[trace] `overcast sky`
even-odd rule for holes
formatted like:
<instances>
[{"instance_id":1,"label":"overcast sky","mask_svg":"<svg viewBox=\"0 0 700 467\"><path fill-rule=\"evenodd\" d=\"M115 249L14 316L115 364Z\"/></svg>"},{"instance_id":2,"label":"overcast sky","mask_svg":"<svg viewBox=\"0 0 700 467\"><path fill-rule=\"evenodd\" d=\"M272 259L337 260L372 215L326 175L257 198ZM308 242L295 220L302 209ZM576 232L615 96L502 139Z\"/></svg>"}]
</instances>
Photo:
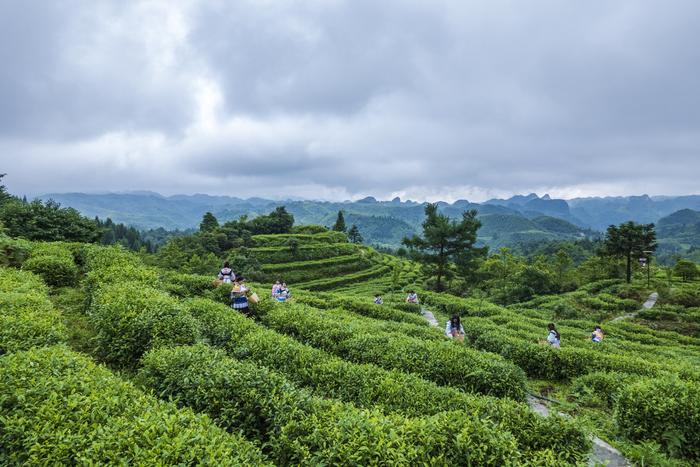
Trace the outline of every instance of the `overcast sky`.
<instances>
[{"instance_id":1,"label":"overcast sky","mask_svg":"<svg viewBox=\"0 0 700 467\"><path fill-rule=\"evenodd\" d=\"M91 192L149 190L169 194L194 192L280 198L289 196L337 200L371 195L381 199L397 196L419 200L483 200L490 197L533 192L562 197L633 194L689 194L700 192L700 5L697 0L490 0L476 1L312 0L188 1L0 0L0 172L12 194L76 191Z\"/></svg>"}]
</instances>

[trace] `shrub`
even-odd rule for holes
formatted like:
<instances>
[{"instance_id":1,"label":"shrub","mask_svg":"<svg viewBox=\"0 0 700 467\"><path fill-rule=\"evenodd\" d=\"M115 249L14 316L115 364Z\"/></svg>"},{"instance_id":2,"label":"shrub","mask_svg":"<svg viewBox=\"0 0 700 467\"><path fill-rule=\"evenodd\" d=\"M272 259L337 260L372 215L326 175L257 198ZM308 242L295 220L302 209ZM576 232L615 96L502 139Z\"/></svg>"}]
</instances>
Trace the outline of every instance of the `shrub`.
<instances>
[{"instance_id":1,"label":"shrub","mask_svg":"<svg viewBox=\"0 0 700 467\"><path fill-rule=\"evenodd\" d=\"M372 265L371 260L363 255L358 254L343 257L290 263L280 263L264 266L264 280L271 281L281 279L290 284L298 283L350 274L364 269Z\"/></svg>"},{"instance_id":2,"label":"shrub","mask_svg":"<svg viewBox=\"0 0 700 467\"><path fill-rule=\"evenodd\" d=\"M614 401L619 390L629 383L633 379L630 375L614 372L594 372L575 378L572 382L571 392L576 395L579 402L586 405L597 406L601 405L607 407L612 408Z\"/></svg>"},{"instance_id":3,"label":"shrub","mask_svg":"<svg viewBox=\"0 0 700 467\"><path fill-rule=\"evenodd\" d=\"M319 225L309 224L307 225L300 225L292 227L292 234L305 234L309 235L314 234L324 233L330 231L325 226Z\"/></svg>"},{"instance_id":4,"label":"shrub","mask_svg":"<svg viewBox=\"0 0 700 467\"><path fill-rule=\"evenodd\" d=\"M214 278L211 276L192 274L186 274L171 272L166 272L160 276L160 282L166 291L181 298L202 295L215 289Z\"/></svg>"},{"instance_id":5,"label":"shrub","mask_svg":"<svg viewBox=\"0 0 700 467\"><path fill-rule=\"evenodd\" d=\"M176 300L164 293L137 282L125 282L104 286L94 294L90 309L90 319L96 331L97 349L104 361L120 366L132 366L148 348L164 344L192 344L198 336L198 324L179 304Z\"/></svg>"},{"instance_id":6,"label":"shrub","mask_svg":"<svg viewBox=\"0 0 700 467\"><path fill-rule=\"evenodd\" d=\"M78 269L73 261L72 257L48 256L33 256L23 263L23 269L34 273L41 276L48 285L56 287L73 286L76 284L78 276Z\"/></svg>"},{"instance_id":7,"label":"shrub","mask_svg":"<svg viewBox=\"0 0 700 467\"><path fill-rule=\"evenodd\" d=\"M12 269L0 268L0 355L6 353L29 349L35 346L44 346L64 342L67 337L66 329L62 322L60 314L53 307L46 294L46 287L38 277L31 273Z\"/></svg>"},{"instance_id":8,"label":"shrub","mask_svg":"<svg viewBox=\"0 0 700 467\"><path fill-rule=\"evenodd\" d=\"M364 300L358 299L344 295L316 292L312 293L304 291L295 291L294 296L297 301L320 309L339 308L361 315L373 318L404 323L408 323L424 327L428 326L427 321L421 316L417 314L407 312L400 309L394 304L390 304L386 303L380 306L375 305L371 300L371 295Z\"/></svg>"},{"instance_id":9,"label":"shrub","mask_svg":"<svg viewBox=\"0 0 700 467\"><path fill-rule=\"evenodd\" d=\"M659 442L670 454L695 459L700 459L700 388L700 383L683 381L675 377L658 378L642 380L622 388L615 404L615 418L622 432L630 439L636 441L649 440Z\"/></svg>"},{"instance_id":10,"label":"shrub","mask_svg":"<svg viewBox=\"0 0 700 467\"><path fill-rule=\"evenodd\" d=\"M347 242L347 236L342 232L330 231L326 231L321 233L308 235L302 234L277 234L271 235L267 234L251 236L256 247L281 247L286 246L289 240L293 238L298 240L300 244L317 243L331 244L338 243L343 243Z\"/></svg>"},{"instance_id":11,"label":"shrub","mask_svg":"<svg viewBox=\"0 0 700 467\"><path fill-rule=\"evenodd\" d=\"M278 465L298 464L368 465L379 464L402 465L441 461L453 464L457 462L480 464L491 462L501 464L514 462L519 456L515 442L509 432L496 432L490 422L459 412L438 415L419 420L410 420L397 416L387 416L375 411L358 409L350 405L312 396L288 383L283 377L258 366L229 359L223 352L200 346L159 350L145 356L141 379L158 393L173 398L180 404L211 414L219 424L232 431L240 429L248 436L262 439ZM440 449L449 444L451 449Z\"/></svg>"},{"instance_id":12,"label":"shrub","mask_svg":"<svg viewBox=\"0 0 700 467\"><path fill-rule=\"evenodd\" d=\"M266 462L257 448L240 436L229 435L215 426L208 417L197 415L188 410L179 410L172 404L160 402L144 394L88 359L61 346L57 346L16 353L0 358L0 406L3 415L0 419L0 465L37 465L122 464L126 462L136 465L262 465Z\"/></svg>"},{"instance_id":13,"label":"shrub","mask_svg":"<svg viewBox=\"0 0 700 467\"><path fill-rule=\"evenodd\" d=\"M29 241L21 239L14 239L0 235L0 266L6 266L19 268L30 255L32 247L32 245Z\"/></svg>"},{"instance_id":14,"label":"shrub","mask_svg":"<svg viewBox=\"0 0 700 467\"><path fill-rule=\"evenodd\" d=\"M380 407L387 413L398 413L412 416L431 415L445 411L446 401L450 401L453 407L494 421L504 430L510 431L516 438L523 451L528 452L551 448L570 462L584 458L590 446L586 436L575 424L559 417L551 417L545 420L537 416L524 404L507 399L471 395L450 387L442 387L414 375L394 370L385 370L374 365L352 363L265 328L223 306L204 299L193 299L184 305L202 324L206 339L213 345L223 347L231 356L252 360L258 364L281 372L295 383L312 388L319 395L341 399L361 407Z\"/></svg>"},{"instance_id":15,"label":"shrub","mask_svg":"<svg viewBox=\"0 0 700 467\"><path fill-rule=\"evenodd\" d=\"M248 249L248 252L256 258L260 263L267 264L285 263L301 261L307 261L325 259L354 254L361 248L356 245L347 243L334 243L332 244L324 244L300 245L297 251L293 253L288 249L283 249L279 246L271 247L260 247Z\"/></svg>"},{"instance_id":16,"label":"shrub","mask_svg":"<svg viewBox=\"0 0 700 467\"><path fill-rule=\"evenodd\" d=\"M347 322L340 326L336 320L308 307L292 306L288 307L277 307L263 318L264 323L274 329L353 361L363 363L373 363L385 368L393 368L414 373L443 385L458 387L466 391L514 398L519 400L524 398L525 376L519 368L495 355L490 355L447 341L429 341L382 332L364 331L361 321L351 327Z\"/></svg>"},{"instance_id":17,"label":"shrub","mask_svg":"<svg viewBox=\"0 0 700 467\"><path fill-rule=\"evenodd\" d=\"M312 290L327 290L340 287L344 285L364 281L387 274L390 270L389 266L380 264L378 264L368 269L364 269L353 273L337 277L328 277L297 284L301 288Z\"/></svg>"}]
</instances>

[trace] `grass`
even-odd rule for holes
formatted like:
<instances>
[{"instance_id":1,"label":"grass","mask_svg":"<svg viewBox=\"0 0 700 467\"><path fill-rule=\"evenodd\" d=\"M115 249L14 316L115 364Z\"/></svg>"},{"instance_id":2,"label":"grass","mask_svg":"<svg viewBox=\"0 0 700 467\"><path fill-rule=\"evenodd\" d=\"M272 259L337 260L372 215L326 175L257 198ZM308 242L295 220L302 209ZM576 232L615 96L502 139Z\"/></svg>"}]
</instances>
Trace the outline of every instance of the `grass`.
<instances>
[{"instance_id":1,"label":"grass","mask_svg":"<svg viewBox=\"0 0 700 467\"><path fill-rule=\"evenodd\" d=\"M82 288L72 288L64 287L62 288L52 289L49 297L53 303L54 307L62 313L63 319L68 331L68 345L77 352L94 355L95 346L94 341L95 332L90 325L88 318L85 312L85 306L86 294Z\"/></svg>"}]
</instances>

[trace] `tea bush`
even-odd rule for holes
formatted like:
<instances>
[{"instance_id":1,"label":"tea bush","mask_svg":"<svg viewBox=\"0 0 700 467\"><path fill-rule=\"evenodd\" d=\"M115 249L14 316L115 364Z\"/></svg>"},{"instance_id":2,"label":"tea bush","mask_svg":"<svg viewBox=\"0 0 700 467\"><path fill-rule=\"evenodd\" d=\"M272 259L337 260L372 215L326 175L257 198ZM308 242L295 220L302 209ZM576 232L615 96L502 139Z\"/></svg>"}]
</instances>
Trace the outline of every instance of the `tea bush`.
<instances>
[{"instance_id":1,"label":"tea bush","mask_svg":"<svg viewBox=\"0 0 700 467\"><path fill-rule=\"evenodd\" d=\"M665 378L646 379L623 387L618 396L615 406L615 418L622 432L629 438L636 441L653 440L664 446L668 453L694 459L700 459L700 390L700 384L681 380L675 377L663 377Z\"/></svg>"},{"instance_id":2,"label":"tea bush","mask_svg":"<svg viewBox=\"0 0 700 467\"><path fill-rule=\"evenodd\" d=\"M183 344L194 343L199 333L198 324L176 300L165 293L138 282L118 282L113 284L103 286L93 295L90 310L90 320L96 331L97 350L103 361L120 366L132 366L148 348L164 344Z\"/></svg>"},{"instance_id":3,"label":"tea bush","mask_svg":"<svg viewBox=\"0 0 700 467\"><path fill-rule=\"evenodd\" d=\"M47 289L39 277L29 272L0 267L0 355L11 352L28 349L35 346L44 346L64 342L67 337L67 331L61 319L60 313L56 311L47 296Z\"/></svg>"},{"instance_id":4,"label":"tea bush","mask_svg":"<svg viewBox=\"0 0 700 467\"><path fill-rule=\"evenodd\" d=\"M524 404L507 399L471 395L450 387L442 387L411 374L380 368L374 365L352 363L262 327L240 315L233 313L225 306L203 299L193 299L184 304L202 324L206 339L213 345L222 347L232 356L253 361L260 365L277 370L295 383L311 388L321 395L340 399L362 407L379 407L387 413L398 413L413 416L437 414L446 410L446 405L493 420L503 429L510 431L516 438L522 450L527 452L551 448L570 461L583 458L591 445L586 436L573 422L554 416L546 420L537 416Z\"/></svg>"},{"instance_id":5,"label":"tea bush","mask_svg":"<svg viewBox=\"0 0 700 467\"><path fill-rule=\"evenodd\" d=\"M140 380L163 396L171 397L180 404L211 414L219 424L230 430L241 429L247 436L261 438L277 464L367 464L386 463L397 465L433 464L445 462L451 465L509 464L521 456L510 433L486 420L482 420L456 408L450 412L414 419L385 415L313 396L291 385L282 377L259 366L230 359L222 352L200 345L195 347L165 348L150 352L144 357ZM527 452L539 459L544 454Z\"/></svg>"},{"instance_id":6,"label":"tea bush","mask_svg":"<svg viewBox=\"0 0 700 467\"><path fill-rule=\"evenodd\" d=\"M75 262L73 251L75 249L75 245L58 242L54 243L41 243L37 242L32 244L30 258L23 262L22 268L35 273L43 278L46 284L56 287L67 287L76 285L78 278L79 270Z\"/></svg>"},{"instance_id":7,"label":"tea bush","mask_svg":"<svg viewBox=\"0 0 700 467\"><path fill-rule=\"evenodd\" d=\"M136 465L268 465L258 448L238 435L231 435L216 427L208 417L197 415L188 409L178 409L172 404L160 402L144 394L88 359L61 346L55 346L10 354L0 359L0 465L90 465L130 463Z\"/></svg>"},{"instance_id":8,"label":"tea bush","mask_svg":"<svg viewBox=\"0 0 700 467\"><path fill-rule=\"evenodd\" d=\"M359 248L357 245L348 243L337 243L333 244L324 244L300 245L298 249L294 251L279 247L261 247L251 248L248 250L260 263L267 264L287 263L299 261L306 261L326 259L349 255L356 254Z\"/></svg>"},{"instance_id":9,"label":"tea bush","mask_svg":"<svg viewBox=\"0 0 700 467\"><path fill-rule=\"evenodd\" d=\"M344 232L330 231L326 231L318 234L271 234L253 235L252 238L254 245L260 247L285 247L292 238L306 244L313 243L331 244L347 242L347 237Z\"/></svg>"},{"instance_id":10,"label":"tea bush","mask_svg":"<svg viewBox=\"0 0 700 467\"><path fill-rule=\"evenodd\" d=\"M443 385L458 387L466 391L509 397L520 400L524 398L524 375L520 369L492 354L487 354L447 341L430 341L387 333L363 333L361 324L349 327L310 308L298 307L276 307L262 319L265 324L274 329L353 361L361 363L373 363L385 368L392 368L414 373Z\"/></svg>"}]
</instances>

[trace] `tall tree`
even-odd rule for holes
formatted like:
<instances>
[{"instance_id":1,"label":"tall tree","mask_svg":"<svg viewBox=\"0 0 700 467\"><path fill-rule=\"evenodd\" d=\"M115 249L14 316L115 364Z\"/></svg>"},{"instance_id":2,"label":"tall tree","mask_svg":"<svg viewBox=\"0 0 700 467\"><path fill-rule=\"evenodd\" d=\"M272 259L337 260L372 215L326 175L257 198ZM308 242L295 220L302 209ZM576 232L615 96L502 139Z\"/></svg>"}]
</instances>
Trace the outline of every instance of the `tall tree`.
<instances>
[{"instance_id":1,"label":"tall tree","mask_svg":"<svg viewBox=\"0 0 700 467\"><path fill-rule=\"evenodd\" d=\"M683 281L687 281L695 279L698 275L699 271L697 266L694 262L687 260L683 259L679 259L673 269L673 272L681 277Z\"/></svg>"},{"instance_id":2,"label":"tall tree","mask_svg":"<svg viewBox=\"0 0 700 467\"><path fill-rule=\"evenodd\" d=\"M351 243L355 243L357 244L362 243L363 239L363 238L358 228L354 223L349 230L348 233L348 238Z\"/></svg>"},{"instance_id":3,"label":"tall tree","mask_svg":"<svg viewBox=\"0 0 700 467\"><path fill-rule=\"evenodd\" d=\"M258 216L248 223L247 225L252 234L285 234L291 232L294 222L294 216L287 212L285 206L279 206L273 211L267 215Z\"/></svg>"},{"instance_id":4,"label":"tall tree","mask_svg":"<svg viewBox=\"0 0 700 467\"><path fill-rule=\"evenodd\" d=\"M219 228L219 223L216 217L210 212L206 212L203 216L202 220L200 224L200 232L211 232Z\"/></svg>"},{"instance_id":5,"label":"tall tree","mask_svg":"<svg viewBox=\"0 0 700 467\"><path fill-rule=\"evenodd\" d=\"M647 257L649 252L655 252L657 245L654 224L636 224L635 222L629 221L618 226L610 225L607 230L603 246L605 255L615 257L624 258L626 261L626 283L631 282L632 263L634 257Z\"/></svg>"},{"instance_id":6,"label":"tall tree","mask_svg":"<svg viewBox=\"0 0 700 467\"><path fill-rule=\"evenodd\" d=\"M346 227L344 217L342 210L341 209L338 213L336 221L332 229L334 231L342 232L346 232Z\"/></svg>"},{"instance_id":7,"label":"tall tree","mask_svg":"<svg viewBox=\"0 0 700 467\"><path fill-rule=\"evenodd\" d=\"M444 290L444 280L452 277L451 263L458 260L463 264L468 264L471 259L485 254L485 249L475 248L476 232L480 226L474 211L468 211L463 214L462 220L458 222L439 212L437 204L427 204L425 208L425 219L422 224L423 230L422 236L405 237L402 242L411 250L412 256L422 264L426 273L436 278L436 289L440 291Z\"/></svg>"},{"instance_id":8,"label":"tall tree","mask_svg":"<svg viewBox=\"0 0 700 467\"><path fill-rule=\"evenodd\" d=\"M4 184L2 184L2 180L6 175L7 174L3 173L1 174L0 175L0 205L1 205L10 200L14 197L8 193Z\"/></svg>"}]
</instances>

